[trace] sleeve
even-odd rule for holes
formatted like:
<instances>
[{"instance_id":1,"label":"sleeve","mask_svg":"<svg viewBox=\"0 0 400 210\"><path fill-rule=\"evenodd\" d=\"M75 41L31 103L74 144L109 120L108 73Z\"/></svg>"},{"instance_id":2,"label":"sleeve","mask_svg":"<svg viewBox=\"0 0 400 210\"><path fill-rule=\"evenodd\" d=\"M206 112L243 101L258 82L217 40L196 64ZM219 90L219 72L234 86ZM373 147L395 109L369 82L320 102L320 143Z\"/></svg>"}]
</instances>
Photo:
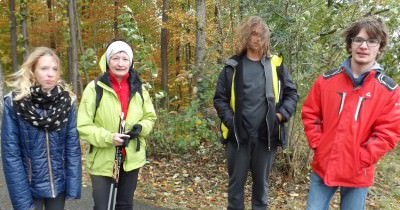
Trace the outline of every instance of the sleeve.
<instances>
[{"instance_id":1,"label":"sleeve","mask_svg":"<svg viewBox=\"0 0 400 210\"><path fill-rule=\"evenodd\" d=\"M144 86L143 88L143 101L144 99L143 108L143 115L141 119L138 123L139 124L142 126L142 131L140 132L140 136L146 136L150 133L153 128L155 122L157 118L153 104L150 96L147 90L144 89Z\"/></svg>"},{"instance_id":2,"label":"sleeve","mask_svg":"<svg viewBox=\"0 0 400 210\"><path fill-rule=\"evenodd\" d=\"M82 165L81 164L81 150L80 145L79 138L76 125L76 105L74 102L69 113L69 118L67 135L66 140L65 154L66 160L65 158L66 164L66 199L79 199L81 194Z\"/></svg>"},{"instance_id":3,"label":"sleeve","mask_svg":"<svg viewBox=\"0 0 400 210\"><path fill-rule=\"evenodd\" d=\"M320 77L314 84L309 93L303 105L302 110L302 118L304 129L309 146L313 149L317 148L319 144L323 126L322 110L321 103Z\"/></svg>"},{"instance_id":4,"label":"sleeve","mask_svg":"<svg viewBox=\"0 0 400 210\"><path fill-rule=\"evenodd\" d=\"M225 67L220 73L218 79L216 88L213 100L214 104L214 106L222 123L226 125L230 128L233 128L233 118L234 114L233 110L230 105L230 99L226 91L230 89L227 85L231 85L226 75L227 67Z\"/></svg>"},{"instance_id":5,"label":"sleeve","mask_svg":"<svg viewBox=\"0 0 400 210\"><path fill-rule=\"evenodd\" d=\"M291 76L288 72L286 67L282 68L283 81L282 88L282 97L280 105L278 108L277 112L281 113L283 117L283 122L287 122L289 119L294 113L296 109L298 99L298 95L296 87L292 80Z\"/></svg>"},{"instance_id":6,"label":"sleeve","mask_svg":"<svg viewBox=\"0 0 400 210\"><path fill-rule=\"evenodd\" d=\"M387 103L381 111L379 118L375 121L373 130L370 137L365 145L362 145L360 152L361 163L363 167L367 167L376 164L384 155L395 147L400 140L400 88L396 88Z\"/></svg>"},{"instance_id":7,"label":"sleeve","mask_svg":"<svg viewBox=\"0 0 400 210\"><path fill-rule=\"evenodd\" d=\"M4 107L2 118L1 133L1 149L3 165L3 169L8 190L10 199L15 210L19 210L34 209L33 199L28 181L28 176L24 167L22 156L22 149L19 143L18 123L12 107L12 101L11 97L6 97Z\"/></svg>"},{"instance_id":8,"label":"sleeve","mask_svg":"<svg viewBox=\"0 0 400 210\"><path fill-rule=\"evenodd\" d=\"M94 117L96 106L96 93L94 81L93 81L88 84L83 93L79 107L77 117L77 128L81 139L88 142L90 144L97 147L107 147L112 146L112 140L113 134L109 131L100 126L96 125L94 122Z\"/></svg>"}]
</instances>

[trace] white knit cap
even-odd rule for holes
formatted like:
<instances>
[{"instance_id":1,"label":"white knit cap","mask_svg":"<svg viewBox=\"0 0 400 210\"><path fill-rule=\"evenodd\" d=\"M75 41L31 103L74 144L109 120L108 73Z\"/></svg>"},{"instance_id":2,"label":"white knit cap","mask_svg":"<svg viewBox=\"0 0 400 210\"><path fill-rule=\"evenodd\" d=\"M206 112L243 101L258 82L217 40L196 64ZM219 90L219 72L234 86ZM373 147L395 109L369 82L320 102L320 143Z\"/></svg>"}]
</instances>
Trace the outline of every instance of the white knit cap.
<instances>
[{"instance_id":1,"label":"white knit cap","mask_svg":"<svg viewBox=\"0 0 400 210\"><path fill-rule=\"evenodd\" d=\"M110 59L114 54L121 52L125 52L129 57L131 65L133 62L133 52L131 47L126 43L122 41L116 41L112 43L111 43L108 47L106 51L106 60L108 64Z\"/></svg>"}]
</instances>

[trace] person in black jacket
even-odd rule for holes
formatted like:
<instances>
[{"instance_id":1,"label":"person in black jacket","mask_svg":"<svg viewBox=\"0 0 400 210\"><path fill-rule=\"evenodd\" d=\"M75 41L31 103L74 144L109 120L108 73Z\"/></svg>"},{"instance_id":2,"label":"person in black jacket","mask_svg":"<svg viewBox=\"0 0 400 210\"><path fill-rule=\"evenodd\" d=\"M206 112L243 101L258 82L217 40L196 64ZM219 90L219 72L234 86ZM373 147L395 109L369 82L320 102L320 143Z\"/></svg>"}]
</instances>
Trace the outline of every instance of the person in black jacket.
<instances>
[{"instance_id":1,"label":"person in black jacket","mask_svg":"<svg viewBox=\"0 0 400 210\"><path fill-rule=\"evenodd\" d=\"M252 189L252 210L268 209L268 178L278 145L286 148L287 140L285 124L295 111L298 98L297 91L286 68L282 65L282 58L277 56L271 56L270 51L269 29L263 20L256 16L251 16L239 25L237 29L237 53L227 61L219 76L214 98L214 105L221 120L222 141L226 144L226 153L229 178L228 195L228 209L244 209L244 187L249 169L250 170L253 182Z\"/></svg>"}]
</instances>

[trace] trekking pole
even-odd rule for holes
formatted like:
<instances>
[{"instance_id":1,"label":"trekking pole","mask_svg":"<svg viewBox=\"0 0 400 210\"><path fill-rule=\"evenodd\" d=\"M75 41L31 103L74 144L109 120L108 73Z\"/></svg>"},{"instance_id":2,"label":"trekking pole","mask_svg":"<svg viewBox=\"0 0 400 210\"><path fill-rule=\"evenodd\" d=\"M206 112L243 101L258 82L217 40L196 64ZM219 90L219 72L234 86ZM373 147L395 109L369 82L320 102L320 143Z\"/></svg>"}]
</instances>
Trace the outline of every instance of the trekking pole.
<instances>
[{"instance_id":1,"label":"trekking pole","mask_svg":"<svg viewBox=\"0 0 400 210\"><path fill-rule=\"evenodd\" d=\"M123 162L123 151L122 153L123 147L121 146L116 146L116 150L115 155L113 167L112 180L112 182L110 186L109 198L108 202L108 206L107 210L115 210L118 186L120 171L121 166ZM122 112L120 116L120 121L119 126L118 133L123 134L125 131L125 126L124 113Z\"/></svg>"}]
</instances>

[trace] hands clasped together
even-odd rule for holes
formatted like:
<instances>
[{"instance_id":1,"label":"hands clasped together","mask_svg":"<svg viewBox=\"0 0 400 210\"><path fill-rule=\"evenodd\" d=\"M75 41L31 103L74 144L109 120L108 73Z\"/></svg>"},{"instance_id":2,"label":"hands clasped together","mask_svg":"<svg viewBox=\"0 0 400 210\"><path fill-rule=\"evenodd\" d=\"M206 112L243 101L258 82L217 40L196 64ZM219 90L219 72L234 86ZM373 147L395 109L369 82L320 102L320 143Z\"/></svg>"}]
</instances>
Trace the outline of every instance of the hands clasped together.
<instances>
[{"instance_id":1,"label":"hands clasped together","mask_svg":"<svg viewBox=\"0 0 400 210\"><path fill-rule=\"evenodd\" d=\"M124 147L128 146L128 145L130 141L131 140L139 137L139 135L142 130L142 126L139 124L135 124L131 130L125 134L115 133L113 137L113 144L116 146L124 146Z\"/></svg>"}]
</instances>

